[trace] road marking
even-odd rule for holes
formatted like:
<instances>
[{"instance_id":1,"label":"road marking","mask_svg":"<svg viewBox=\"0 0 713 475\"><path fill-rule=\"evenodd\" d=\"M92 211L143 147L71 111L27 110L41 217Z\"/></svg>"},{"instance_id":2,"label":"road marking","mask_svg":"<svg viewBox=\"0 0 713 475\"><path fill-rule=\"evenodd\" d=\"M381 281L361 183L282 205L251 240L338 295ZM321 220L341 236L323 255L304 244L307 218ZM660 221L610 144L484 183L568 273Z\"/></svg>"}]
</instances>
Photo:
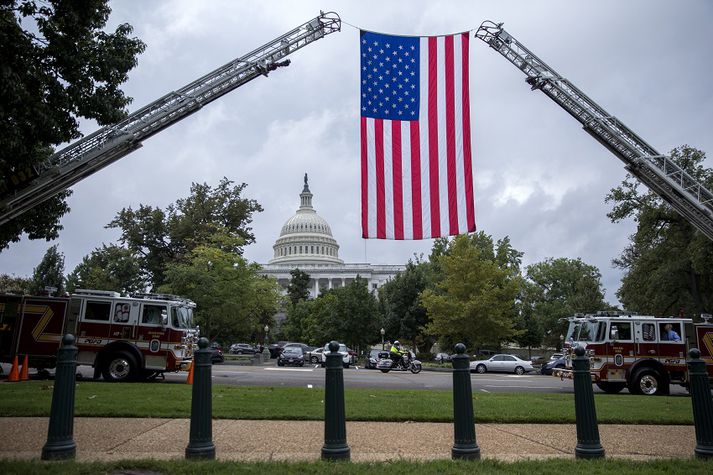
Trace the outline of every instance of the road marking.
<instances>
[{"instance_id":1,"label":"road marking","mask_svg":"<svg viewBox=\"0 0 713 475\"><path fill-rule=\"evenodd\" d=\"M518 385L487 385L487 387L496 388L517 388L538 389L556 389L550 386L538 386Z\"/></svg>"},{"instance_id":2,"label":"road marking","mask_svg":"<svg viewBox=\"0 0 713 475\"><path fill-rule=\"evenodd\" d=\"M313 372L314 370L315 369L307 368L264 368L264 370L271 371L289 371L308 372Z\"/></svg>"}]
</instances>

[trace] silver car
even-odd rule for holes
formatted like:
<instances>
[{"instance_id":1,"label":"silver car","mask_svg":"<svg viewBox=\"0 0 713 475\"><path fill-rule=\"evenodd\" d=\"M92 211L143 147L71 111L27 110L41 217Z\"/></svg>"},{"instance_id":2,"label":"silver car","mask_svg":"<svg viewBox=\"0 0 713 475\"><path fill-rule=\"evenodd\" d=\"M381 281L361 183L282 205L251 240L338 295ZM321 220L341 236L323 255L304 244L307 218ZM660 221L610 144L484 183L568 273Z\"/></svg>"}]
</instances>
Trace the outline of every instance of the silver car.
<instances>
[{"instance_id":1,"label":"silver car","mask_svg":"<svg viewBox=\"0 0 713 475\"><path fill-rule=\"evenodd\" d=\"M488 372L511 372L520 375L534 370L531 362L523 360L514 355L502 354L497 354L486 360L474 361L470 363L470 371L482 374Z\"/></svg>"}]
</instances>

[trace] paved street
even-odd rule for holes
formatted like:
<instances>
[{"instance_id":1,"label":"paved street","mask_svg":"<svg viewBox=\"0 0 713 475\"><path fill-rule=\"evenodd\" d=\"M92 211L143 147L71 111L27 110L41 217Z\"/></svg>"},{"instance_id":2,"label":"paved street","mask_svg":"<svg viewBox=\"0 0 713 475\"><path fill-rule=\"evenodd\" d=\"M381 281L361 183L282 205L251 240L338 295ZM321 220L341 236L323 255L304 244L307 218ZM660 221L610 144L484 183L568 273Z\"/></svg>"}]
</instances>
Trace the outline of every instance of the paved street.
<instances>
[{"instance_id":1,"label":"paved street","mask_svg":"<svg viewBox=\"0 0 713 475\"><path fill-rule=\"evenodd\" d=\"M324 387L325 370L318 365L310 365L303 367L277 367L274 359L260 366L243 366L227 363L213 365L212 372L214 384L228 384L242 386L264 386L305 387L310 384L315 388ZM453 387L451 373L444 371L431 371L425 370L418 374L407 372L395 372L383 373L377 370L350 367L344 370L344 382L346 388L380 388L384 389L449 390ZM473 392L495 393L506 392L572 393L572 382L567 380L562 381L554 377L531 373L523 375L488 373L482 375L473 373L471 377ZM187 373L166 373L164 383L184 383L187 375ZM84 378L91 379L93 372L92 367L82 366L77 369ZM678 386L671 386L671 396L687 396L686 390ZM6 375L10 365L2 364ZM628 396L628 391L623 389L621 396ZM601 392L595 385L594 392Z\"/></svg>"}]
</instances>

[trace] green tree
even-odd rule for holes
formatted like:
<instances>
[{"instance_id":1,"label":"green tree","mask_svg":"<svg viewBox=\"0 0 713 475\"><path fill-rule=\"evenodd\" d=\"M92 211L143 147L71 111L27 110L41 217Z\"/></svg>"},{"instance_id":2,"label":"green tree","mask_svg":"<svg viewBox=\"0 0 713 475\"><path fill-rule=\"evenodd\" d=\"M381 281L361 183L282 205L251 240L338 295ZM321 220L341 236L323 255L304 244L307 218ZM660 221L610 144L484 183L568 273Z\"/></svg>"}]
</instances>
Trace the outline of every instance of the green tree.
<instances>
[{"instance_id":1,"label":"green tree","mask_svg":"<svg viewBox=\"0 0 713 475\"><path fill-rule=\"evenodd\" d=\"M638 181L629 175L619 187L612 189L605 201L614 205L608 216L615 223L632 217L637 223L637 230L630 238L630 242L619 257L614 260L614 265L626 271L617 296L627 310L656 315L669 315L710 313L713 307L713 243L659 197L650 191L640 189ZM671 151L670 159L709 189L713 189L713 170L703 167L705 153L689 146L681 146Z\"/></svg>"},{"instance_id":2,"label":"green tree","mask_svg":"<svg viewBox=\"0 0 713 475\"><path fill-rule=\"evenodd\" d=\"M360 349L380 338L377 301L375 295L370 292L367 280L357 275L357 278L345 286L330 290L335 297L327 328L333 330L337 339L354 349Z\"/></svg>"},{"instance_id":3,"label":"green tree","mask_svg":"<svg viewBox=\"0 0 713 475\"><path fill-rule=\"evenodd\" d=\"M301 300L307 300L309 297L309 287L310 275L302 271L298 268L290 270L291 278L287 288L287 294L291 304L294 306Z\"/></svg>"},{"instance_id":4,"label":"green tree","mask_svg":"<svg viewBox=\"0 0 713 475\"><path fill-rule=\"evenodd\" d=\"M541 296L540 289L530 281L524 280L522 283L520 296L518 300L519 311L515 322L515 326L519 333L514 340L522 347L528 348L531 358L531 348L541 346L544 334L543 329L536 317L533 306L535 296Z\"/></svg>"},{"instance_id":5,"label":"green tree","mask_svg":"<svg viewBox=\"0 0 713 475\"><path fill-rule=\"evenodd\" d=\"M561 347L559 336L566 333L567 323L564 319L576 313L589 313L609 309L610 305L605 302L600 272L597 267L584 263L581 259L551 258L527 267L525 276L528 280L523 299L523 312L527 315L533 315L538 321L544 337L544 343L548 346Z\"/></svg>"},{"instance_id":6,"label":"green tree","mask_svg":"<svg viewBox=\"0 0 713 475\"><path fill-rule=\"evenodd\" d=\"M148 283L146 276L142 270L140 260L128 249L113 245L108 246L104 245L84 257L82 261L67 277L67 291L72 292L79 288L116 291L123 293L141 292L146 290Z\"/></svg>"},{"instance_id":7,"label":"green tree","mask_svg":"<svg viewBox=\"0 0 713 475\"><path fill-rule=\"evenodd\" d=\"M0 158L0 196L5 196L36 176L36 167L50 156L54 146L79 138L79 118L94 119L101 125L115 123L124 117L130 100L118 87L127 80L127 74L137 63L137 56L146 48L140 40L130 37L133 28L127 24L120 24L112 34L104 31L111 10L107 0L60 1L5 0L0 3L0 102L0 149L4 150ZM65 201L70 191L65 191L2 226L0 230L0 251L8 247L10 242L17 242L24 232L31 239L56 239L62 227L58 221L69 209Z\"/></svg>"},{"instance_id":8,"label":"green tree","mask_svg":"<svg viewBox=\"0 0 713 475\"><path fill-rule=\"evenodd\" d=\"M0 274L0 293L6 293L24 295L31 293L32 281L30 278L24 277L19 277L12 275L4 274Z\"/></svg>"},{"instance_id":9,"label":"green tree","mask_svg":"<svg viewBox=\"0 0 713 475\"><path fill-rule=\"evenodd\" d=\"M382 324L386 334L391 339L409 340L416 349L421 343L430 348L433 342L428 336L424 335L424 330L429 321L429 316L420 299L421 292L425 290L429 282L430 266L428 262L418 262L409 261L404 272L398 274L392 279L385 283L379 290L379 305L383 319Z\"/></svg>"},{"instance_id":10,"label":"green tree","mask_svg":"<svg viewBox=\"0 0 713 475\"><path fill-rule=\"evenodd\" d=\"M142 268L146 271L153 286L158 287L166 282L165 267L173 263L180 262L188 256L197 246L210 244L230 253L241 254L244 246L255 241L250 225L253 213L262 211L262 207L254 200L246 199L241 196L247 184L233 185L232 181L224 177L214 189L206 184L192 184L189 198L178 200L164 210L140 204L138 211L127 207L120 211L107 227L121 230L120 242L130 250L138 255L142 263ZM221 236L221 240L217 240L215 236Z\"/></svg>"},{"instance_id":11,"label":"green tree","mask_svg":"<svg viewBox=\"0 0 713 475\"><path fill-rule=\"evenodd\" d=\"M196 323L200 325L201 333L210 339L223 341L252 338L258 329L265 314L272 312L278 307L279 291L277 282L259 275L259 265L248 263L242 256L215 246L201 245L194 248L183 262L174 261L168 264L166 270L167 283L160 287L158 291L178 294L191 299L197 304L195 316Z\"/></svg>"},{"instance_id":12,"label":"green tree","mask_svg":"<svg viewBox=\"0 0 713 475\"><path fill-rule=\"evenodd\" d=\"M45 287L52 287L57 290L50 294L57 295L61 295L64 291L64 255L57 250L58 245L54 245L47 250L42 260L33 272L31 288L31 293L36 294L42 294L46 292Z\"/></svg>"},{"instance_id":13,"label":"green tree","mask_svg":"<svg viewBox=\"0 0 713 475\"><path fill-rule=\"evenodd\" d=\"M522 280L518 273L520 253L511 248L508 240L500 240L495 247L491 237L481 232L470 236L462 235L455 237L440 255L432 256L439 270L435 287L427 289L421 295L422 302L432 320L427 326L427 332L436 336L447 345L459 341L465 342L469 347L478 348L483 345L497 345L516 336L515 325L516 301Z\"/></svg>"}]
</instances>

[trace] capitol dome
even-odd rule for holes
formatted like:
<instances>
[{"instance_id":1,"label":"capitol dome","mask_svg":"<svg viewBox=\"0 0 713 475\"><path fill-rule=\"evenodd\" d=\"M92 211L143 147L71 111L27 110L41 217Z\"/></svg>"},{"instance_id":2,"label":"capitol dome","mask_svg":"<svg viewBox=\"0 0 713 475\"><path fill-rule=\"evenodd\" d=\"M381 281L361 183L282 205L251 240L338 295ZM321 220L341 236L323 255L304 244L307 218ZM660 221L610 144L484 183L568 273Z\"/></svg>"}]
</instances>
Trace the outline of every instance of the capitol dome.
<instances>
[{"instance_id":1,"label":"capitol dome","mask_svg":"<svg viewBox=\"0 0 713 475\"><path fill-rule=\"evenodd\" d=\"M267 264L288 264L294 267L301 265L328 265L343 264L338 255L339 246L333 236L329 225L324 218L318 215L312 205L312 194L309 189L307 173L305 174L303 191L300 195L300 206L296 213L286 221L281 230L280 235L273 246L275 256Z\"/></svg>"}]
</instances>

